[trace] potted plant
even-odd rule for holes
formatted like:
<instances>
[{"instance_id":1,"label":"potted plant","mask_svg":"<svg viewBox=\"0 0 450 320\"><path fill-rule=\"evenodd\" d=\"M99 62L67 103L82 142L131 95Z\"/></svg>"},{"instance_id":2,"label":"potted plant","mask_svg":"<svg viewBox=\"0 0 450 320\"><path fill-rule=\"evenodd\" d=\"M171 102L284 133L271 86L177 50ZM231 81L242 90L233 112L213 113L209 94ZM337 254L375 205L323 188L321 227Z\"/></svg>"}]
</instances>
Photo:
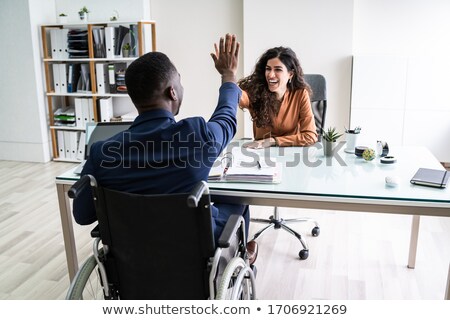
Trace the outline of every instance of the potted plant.
<instances>
[{"instance_id":1,"label":"potted plant","mask_svg":"<svg viewBox=\"0 0 450 320\"><path fill-rule=\"evenodd\" d=\"M131 48L130 44L128 43L127 43L122 46L122 56L125 57L129 57L130 52Z\"/></svg>"},{"instance_id":2,"label":"potted plant","mask_svg":"<svg viewBox=\"0 0 450 320\"><path fill-rule=\"evenodd\" d=\"M355 149L356 143L358 136L361 131L361 127L358 126L354 128L356 129L349 129L345 128L346 143L346 147L344 150L345 152L350 153L355 153Z\"/></svg>"},{"instance_id":3,"label":"potted plant","mask_svg":"<svg viewBox=\"0 0 450 320\"><path fill-rule=\"evenodd\" d=\"M58 23L63 24L68 22L67 20L68 18L66 14L64 13L60 13L58 17Z\"/></svg>"},{"instance_id":4,"label":"potted plant","mask_svg":"<svg viewBox=\"0 0 450 320\"><path fill-rule=\"evenodd\" d=\"M324 156L332 156L333 154L333 150L337 141L337 139L341 137L343 134L338 132L335 127L330 127L325 131L323 132L322 136L323 140Z\"/></svg>"},{"instance_id":5,"label":"potted plant","mask_svg":"<svg viewBox=\"0 0 450 320\"><path fill-rule=\"evenodd\" d=\"M85 21L89 20L88 19L88 15L89 11L86 6L83 6L79 11L78 13L80 18L80 20Z\"/></svg>"}]
</instances>

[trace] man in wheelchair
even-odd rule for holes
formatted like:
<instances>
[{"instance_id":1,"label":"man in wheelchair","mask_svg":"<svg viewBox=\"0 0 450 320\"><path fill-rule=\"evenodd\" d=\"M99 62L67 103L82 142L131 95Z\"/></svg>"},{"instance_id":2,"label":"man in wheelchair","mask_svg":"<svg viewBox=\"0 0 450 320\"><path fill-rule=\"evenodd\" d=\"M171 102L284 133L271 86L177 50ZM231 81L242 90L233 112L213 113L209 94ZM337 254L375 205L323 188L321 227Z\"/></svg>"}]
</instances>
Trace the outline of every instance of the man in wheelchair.
<instances>
[{"instance_id":1,"label":"man in wheelchair","mask_svg":"<svg viewBox=\"0 0 450 320\"><path fill-rule=\"evenodd\" d=\"M128 92L139 114L129 129L106 140L93 144L81 175L88 177L94 190L94 198L89 188L81 188L74 199L73 210L76 222L85 225L95 222L100 212L115 210L121 203L110 204L125 194L138 195L160 195L189 194L198 191L200 181L206 181L210 170L214 162L235 135L237 126L236 113L241 91L236 84L236 75L238 64L239 45L235 36L227 34L215 47L215 53L211 53L216 68L222 78L217 107L208 122L199 116L176 121L174 117L178 114L183 98L183 89L179 72L165 54L158 52L147 53L131 63L126 72L125 78ZM246 243L249 226L249 208L245 205L222 203L209 204L209 194L203 206L208 209L210 224L212 243L217 247L230 246L230 239L220 238L228 221L233 218L235 226L244 225L241 232L244 246L237 246L245 262L239 269L246 270L239 277L253 279L253 273L248 266L253 264L257 256L257 246L255 242ZM180 225L188 227L182 216L177 216L179 221L167 220L168 226L152 225L151 221L145 227L156 232L162 228L170 234L172 226L179 224L174 230L179 230ZM138 218L134 215L138 207L131 206L118 225L124 225ZM114 233L102 230L102 224L99 218L102 241L105 247L104 233ZM182 247L180 242L180 250L172 253L175 264ZM141 297L139 293L129 295L132 299ZM179 297L168 293L161 298ZM171 241L169 236L161 246ZM210 299L218 296L209 292ZM154 264L158 264L159 260L155 257ZM216 270L215 275L223 273ZM134 227L139 228L139 222ZM178 263L185 265L184 261ZM106 196L111 191L112 195ZM233 296L237 296L236 290Z\"/></svg>"}]
</instances>

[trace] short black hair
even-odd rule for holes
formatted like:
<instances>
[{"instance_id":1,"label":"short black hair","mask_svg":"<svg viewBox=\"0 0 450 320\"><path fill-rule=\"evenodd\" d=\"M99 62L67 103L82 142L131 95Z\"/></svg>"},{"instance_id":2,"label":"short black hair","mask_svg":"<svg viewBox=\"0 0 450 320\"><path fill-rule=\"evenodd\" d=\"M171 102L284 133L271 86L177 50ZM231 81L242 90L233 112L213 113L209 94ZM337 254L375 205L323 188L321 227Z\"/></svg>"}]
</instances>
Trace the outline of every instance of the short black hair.
<instances>
[{"instance_id":1,"label":"short black hair","mask_svg":"<svg viewBox=\"0 0 450 320\"><path fill-rule=\"evenodd\" d=\"M164 53L158 52L149 52L140 57L129 65L126 72L125 79L128 93L136 107L139 108L147 106L156 97L154 96L162 91L173 75L177 71L175 67L168 57Z\"/></svg>"}]
</instances>

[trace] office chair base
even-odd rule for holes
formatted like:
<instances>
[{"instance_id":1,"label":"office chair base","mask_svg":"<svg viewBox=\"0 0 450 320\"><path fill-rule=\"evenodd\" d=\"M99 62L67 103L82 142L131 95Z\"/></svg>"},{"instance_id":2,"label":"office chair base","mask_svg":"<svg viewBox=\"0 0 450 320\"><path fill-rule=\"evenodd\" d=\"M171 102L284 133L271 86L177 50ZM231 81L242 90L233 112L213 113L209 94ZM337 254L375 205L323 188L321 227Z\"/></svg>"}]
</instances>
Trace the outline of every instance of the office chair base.
<instances>
[{"instance_id":1,"label":"office chair base","mask_svg":"<svg viewBox=\"0 0 450 320\"><path fill-rule=\"evenodd\" d=\"M303 248L303 249L299 251L299 257L302 261L309 257L309 249L307 245L303 240L301 235L287 225L287 223L313 221L316 225L311 232L312 236L317 237L320 233L320 229L316 222L310 219L289 219L285 220L272 216L268 219L264 219L252 218L250 221L260 223L267 223L268 225L256 233L255 234L252 240L256 240L258 238L267 231L271 229L283 229L291 234L297 238L300 242Z\"/></svg>"}]
</instances>

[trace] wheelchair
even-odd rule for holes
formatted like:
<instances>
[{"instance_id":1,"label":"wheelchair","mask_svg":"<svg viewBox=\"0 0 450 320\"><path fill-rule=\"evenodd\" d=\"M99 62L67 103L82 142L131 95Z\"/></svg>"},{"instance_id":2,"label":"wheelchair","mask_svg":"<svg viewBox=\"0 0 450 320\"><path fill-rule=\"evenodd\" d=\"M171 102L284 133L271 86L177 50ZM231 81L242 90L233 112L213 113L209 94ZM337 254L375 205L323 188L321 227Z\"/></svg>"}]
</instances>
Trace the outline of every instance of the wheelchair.
<instances>
[{"instance_id":1,"label":"wheelchair","mask_svg":"<svg viewBox=\"0 0 450 320\"><path fill-rule=\"evenodd\" d=\"M81 266L70 285L65 299L111 299L192 300L196 299L235 300L256 299L255 278L256 269L249 264L246 248L246 237L243 217L236 215L231 215L216 245L214 241L211 219L211 202L207 184L203 181L199 182L190 193L154 195L133 194L113 190L99 186L92 175L84 175L69 191L69 197L74 199L84 192L92 193L99 225L90 234L94 238L93 253Z\"/></svg>"}]
</instances>

